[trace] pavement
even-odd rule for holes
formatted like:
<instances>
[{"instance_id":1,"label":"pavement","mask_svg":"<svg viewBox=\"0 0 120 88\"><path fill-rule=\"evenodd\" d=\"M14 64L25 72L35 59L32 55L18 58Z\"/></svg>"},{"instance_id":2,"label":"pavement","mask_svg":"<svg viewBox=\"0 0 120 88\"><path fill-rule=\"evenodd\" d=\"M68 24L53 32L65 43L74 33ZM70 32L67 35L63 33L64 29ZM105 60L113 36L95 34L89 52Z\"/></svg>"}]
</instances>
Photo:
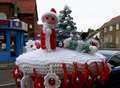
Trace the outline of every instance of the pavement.
<instances>
[{"instance_id":1,"label":"pavement","mask_svg":"<svg viewBox=\"0 0 120 88\"><path fill-rule=\"evenodd\" d=\"M0 88L16 88L16 86L14 85L8 85L4 86L0 86Z\"/></svg>"},{"instance_id":2,"label":"pavement","mask_svg":"<svg viewBox=\"0 0 120 88\"><path fill-rule=\"evenodd\" d=\"M12 71L15 65L14 66L14 62L5 62L7 63L3 62L5 63L1 62L0 63L0 88L15 88L15 83L13 79L12 78Z\"/></svg>"},{"instance_id":3,"label":"pavement","mask_svg":"<svg viewBox=\"0 0 120 88\"><path fill-rule=\"evenodd\" d=\"M0 62L0 70L4 70L13 69L15 65L14 62Z\"/></svg>"},{"instance_id":4,"label":"pavement","mask_svg":"<svg viewBox=\"0 0 120 88\"><path fill-rule=\"evenodd\" d=\"M0 70L0 85L7 84L13 82L14 82L12 78L12 70Z\"/></svg>"}]
</instances>

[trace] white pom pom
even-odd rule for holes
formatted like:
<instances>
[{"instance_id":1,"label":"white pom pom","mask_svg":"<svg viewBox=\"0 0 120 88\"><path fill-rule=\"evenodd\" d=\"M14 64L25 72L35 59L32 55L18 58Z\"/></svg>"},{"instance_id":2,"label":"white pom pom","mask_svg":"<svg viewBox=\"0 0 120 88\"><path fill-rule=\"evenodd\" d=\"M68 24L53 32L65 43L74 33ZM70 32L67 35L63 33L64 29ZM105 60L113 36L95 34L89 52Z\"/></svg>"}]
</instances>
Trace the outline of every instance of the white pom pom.
<instances>
[{"instance_id":1,"label":"white pom pom","mask_svg":"<svg viewBox=\"0 0 120 88\"><path fill-rule=\"evenodd\" d=\"M65 27L69 30L71 29L71 26L69 26Z\"/></svg>"},{"instance_id":2,"label":"white pom pom","mask_svg":"<svg viewBox=\"0 0 120 88\"><path fill-rule=\"evenodd\" d=\"M35 43L36 48L39 49L41 44L40 45L40 41L38 40L36 40Z\"/></svg>"},{"instance_id":3,"label":"white pom pom","mask_svg":"<svg viewBox=\"0 0 120 88\"><path fill-rule=\"evenodd\" d=\"M92 54L93 53L94 53L99 49L95 46L89 46L89 48Z\"/></svg>"}]
</instances>

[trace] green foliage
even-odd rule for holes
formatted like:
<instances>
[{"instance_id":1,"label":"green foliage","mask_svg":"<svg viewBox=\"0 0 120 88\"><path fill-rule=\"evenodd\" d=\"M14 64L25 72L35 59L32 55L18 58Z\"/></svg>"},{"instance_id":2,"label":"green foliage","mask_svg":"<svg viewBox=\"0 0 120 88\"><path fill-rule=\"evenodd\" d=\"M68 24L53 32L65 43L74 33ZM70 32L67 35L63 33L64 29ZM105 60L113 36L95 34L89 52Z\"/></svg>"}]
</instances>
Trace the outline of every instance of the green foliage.
<instances>
[{"instance_id":1,"label":"green foliage","mask_svg":"<svg viewBox=\"0 0 120 88\"><path fill-rule=\"evenodd\" d=\"M108 42L104 44L104 48L115 48L115 44L111 42Z\"/></svg>"},{"instance_id":2,"label":"green foliage","mask_svg":"<svg viewBox=\"0 0 120 88\"><path fill-rule=\"evenodd\" d=\"M70 37L70 34L76 31L76 29L77 29L75 25L77 24L73 22L73 17L70 16L71 12L72 12L68 6L65 6L63 10L60 11L59 18L59 22L57 26L57 37L58 41L59 39L63 40ZM61 33L62 33L62 34L61 35ZM62 37L61 38L61 36L62 36Z\"/></svg>"},{"instance_id":3,"label":"green foliage","mask_svg":"<svg viewBox=\"0 0 120 88\"><path fill-rule=\"evenodd\" d=\"M71 40L69 44L69 47L68 48L75 50L76 50L77 46L78 46L78 42L74 40Z\"/></svg>"},{"instance_id":4,"label":"green foliage","mask_svg":"<svg viewBox=\"0 0 120 88\"><path fill-rule=\"evenodd\" d=\"M94 29L88 28L88 33L91 33L95 31Z\"/></svg>"},{"instance_id":5,"label":"green foliage","mask_svg":"<svg viewBox=\"0 0 120 88\"><path fill-rule=\"evenodd\" d=\"M82 48L81 47L81 51L85 53L89 53L90 51L89 46L91 45L87 44L84 44Z\"/></svg>"}]
</instances>

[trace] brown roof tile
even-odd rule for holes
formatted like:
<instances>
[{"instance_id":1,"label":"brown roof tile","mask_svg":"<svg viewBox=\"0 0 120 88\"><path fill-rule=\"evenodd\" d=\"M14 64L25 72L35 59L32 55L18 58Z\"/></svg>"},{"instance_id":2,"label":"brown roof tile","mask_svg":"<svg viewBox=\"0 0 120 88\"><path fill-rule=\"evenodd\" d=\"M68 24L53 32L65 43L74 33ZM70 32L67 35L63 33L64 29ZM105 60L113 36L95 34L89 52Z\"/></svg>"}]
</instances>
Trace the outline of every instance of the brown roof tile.
<instances>
[{"instance_id":1,"label":"brown roof tile","mask_svg":"<svg viewBox=\"0 0 120 88\"><path fill-rule=\"evenodd\" d=\"M14 0L0 0L0 3L14 3L16 1Z\"/></svg>"},{"instance_id":2,"label":"brown roof tile","mask_svg":"<svg viewBox=\"0 0 120 88\"><path fill-rule=\"evenodd\" d=\"M117 23L120 23L120 16L119 16L112 18L112 19L104 24L103 25L101 28L103 28Z\"/></svg>"},{"instance_id":3,"label":"brown roof tile","mask_svg":"<svg viewBox=\"0 0 120 88\"><path fill-rule=\"evenodd\" d=\"M17 3L17 4L19 8L19 12L22 13L34 13L36 9L36 0L18 0Z\"/></svg>"},{"instance_id":4,"label":"brown roof tile","mask_svg":"<svg viewBox=\"0 0 120 88\"><path fill-rule=\"evenodd\" d=\"M11 3L12 4L17 3L17 5L19 8L19 12L22 13L34 13L36 10L36 0L0 0L0 3Z\"/></svg>"},{"instance_id":5,"label":"brown roof tile","mask_svg":"<svg viewBox=\"0 0 120 88\"><path fill-rule=\"evenodd\" d=\"M27 14L25 13L30 14L28 13L33 14L36 12L37 14L37 11L36 0L0 0L0 3L4 3L17 4L17 5L19 9L19 13L24 13Z\"/></svg>"}]
</instances>

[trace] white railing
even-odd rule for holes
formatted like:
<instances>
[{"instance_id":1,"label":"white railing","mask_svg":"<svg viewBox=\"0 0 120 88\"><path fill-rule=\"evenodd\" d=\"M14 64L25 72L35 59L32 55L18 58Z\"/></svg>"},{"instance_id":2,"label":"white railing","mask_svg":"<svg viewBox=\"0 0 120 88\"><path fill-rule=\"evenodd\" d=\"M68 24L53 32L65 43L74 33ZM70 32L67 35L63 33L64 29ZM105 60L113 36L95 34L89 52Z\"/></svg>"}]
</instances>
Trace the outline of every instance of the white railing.
<instances>
[{"instance_id":1,"label":"white railing","mask_svg":"<svg viewBox=\"0 0 120 88\"><path fill-rule=\"evenodd\" d=\"M24 22L19 20L19 19L13 19L13 20L2 20L3 23L2 24L0 24L0 28L5 28L5 29L13 29L13 30L23 30L23 31L27 31L28 30L28 24ZM4 24L4 23L6 23ZM4 22L3 22L4 21Z\"/></svg>"}]
</instances>

